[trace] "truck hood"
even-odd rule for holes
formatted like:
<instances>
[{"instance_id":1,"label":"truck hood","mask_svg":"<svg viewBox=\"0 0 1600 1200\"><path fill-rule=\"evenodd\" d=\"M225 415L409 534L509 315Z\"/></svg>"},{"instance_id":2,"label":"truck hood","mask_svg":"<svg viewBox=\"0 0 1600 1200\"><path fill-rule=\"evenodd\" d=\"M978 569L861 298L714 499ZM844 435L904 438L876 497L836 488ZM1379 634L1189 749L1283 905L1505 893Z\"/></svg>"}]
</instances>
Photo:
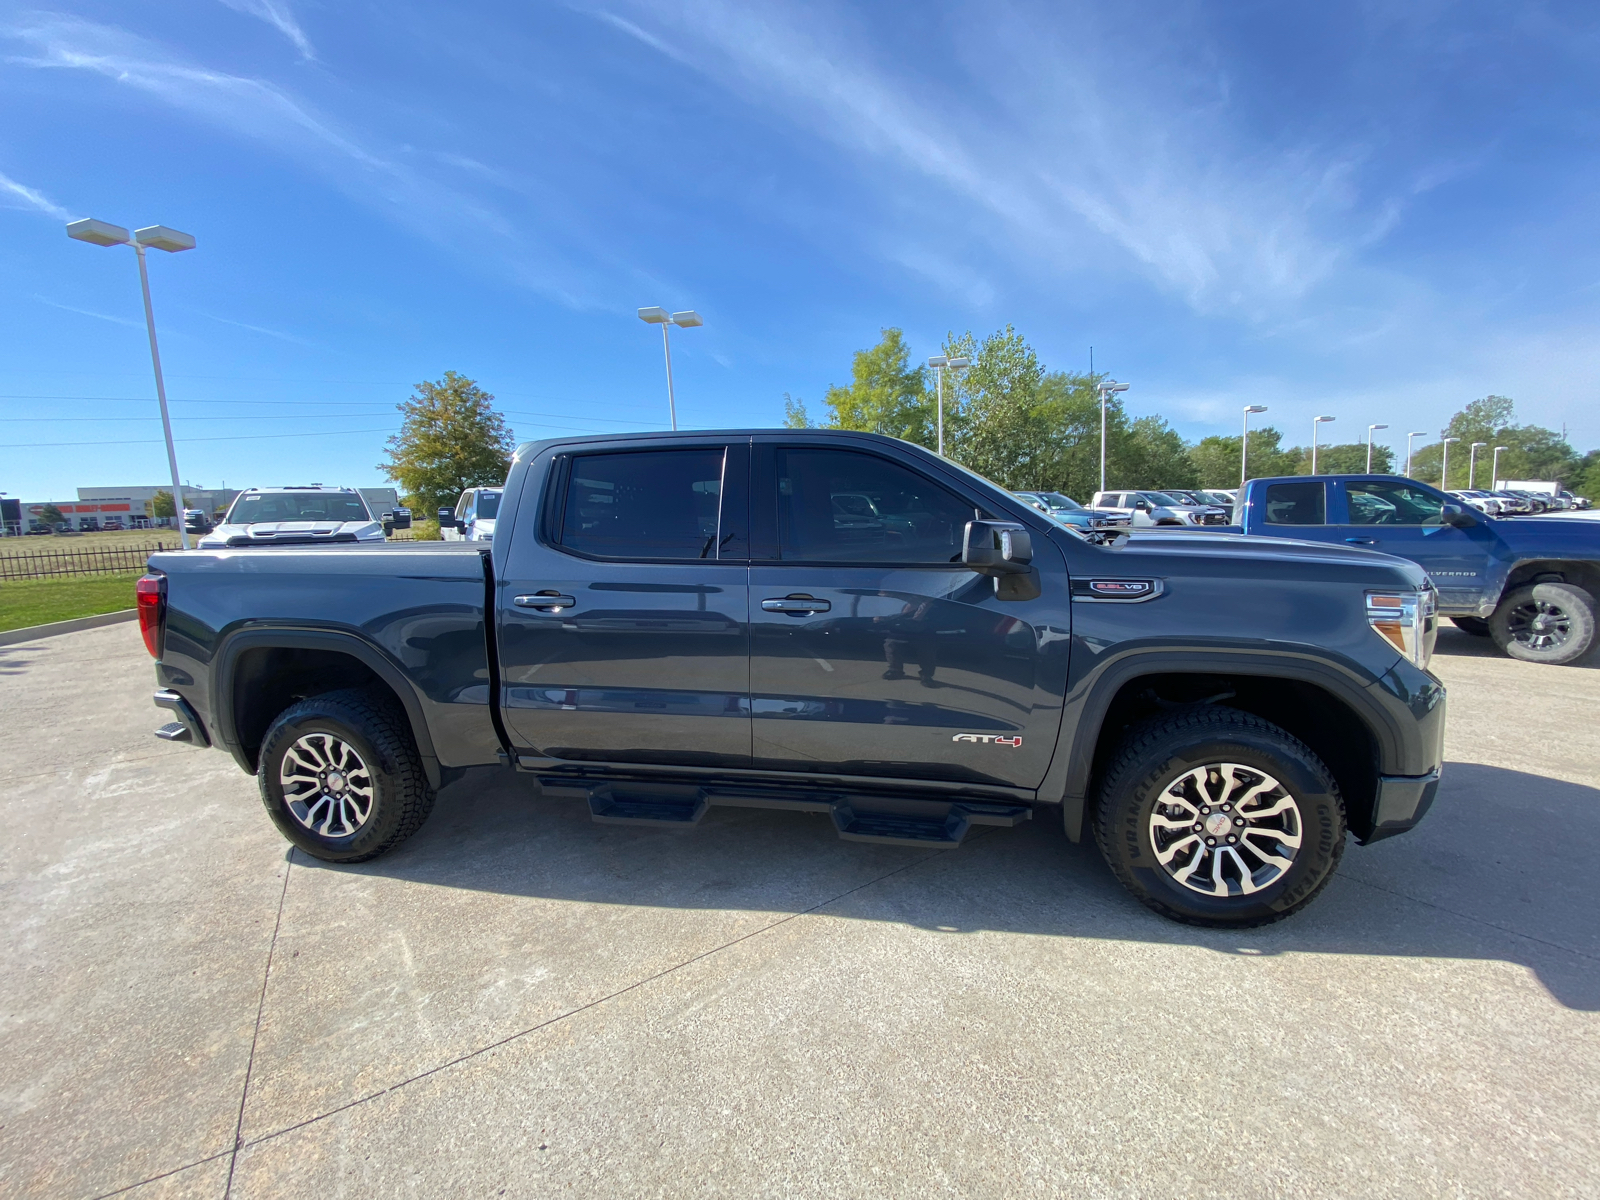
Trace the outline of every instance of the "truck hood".
<instances>
[{"instance_id":1,"label":"truck hood","mask_svg":"<svg viewBox=\"0 0 1600 1200\"><path fill-rule=\"evenodd\" d=\"M1509 547L1517 551L1555 557L1577 554L1587 557L1600 556L1600 522L1593 517L1575 512L1570 515L1529 517L1523 516L1489 520L1490 529Z\"/></svg>"},{"instance_id":2,"label":"truck hood","mask_svg":"<svg viewBox=\"0 0 1600 1200\"><path fill-rule=\"evenodd\" d=\"M1426 571L1408 559L1357 547L1235 533L1185 532L1168 533L1154 528L1134 530L1122 548L1109 550L1104 570L1148 571L1160 575L1165 562L1176 573L1233 574L1240 578L1263 579L1285 570L1314 575L1349 577L1353 573L1369 573L1375 586L1425 586L1427 579ZM1113 566L1120 559L1128 566Z\"/></svg>"},{"instance_id":3,"label":"truck hood","mask_svg":"<svg viewBox=\"0 0 1600 1200\"><path fill-rule=\"evenodd\" d=\"M383 541L385 535L377 522L341 522L326 520L306 520L219 525L198 543L202 548L213 549L232 546L343 543L354 541Z\"/></svg>"}]
</instances>

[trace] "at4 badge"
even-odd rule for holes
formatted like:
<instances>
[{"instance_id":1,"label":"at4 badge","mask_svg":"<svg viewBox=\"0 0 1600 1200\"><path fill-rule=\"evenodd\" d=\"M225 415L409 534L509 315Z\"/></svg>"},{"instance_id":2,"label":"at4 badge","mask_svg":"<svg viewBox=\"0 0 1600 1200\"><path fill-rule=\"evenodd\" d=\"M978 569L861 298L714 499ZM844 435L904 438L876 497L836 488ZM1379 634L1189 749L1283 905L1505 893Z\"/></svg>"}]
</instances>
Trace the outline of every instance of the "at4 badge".
<instances>
[{"instance_id":1,"label":"at4 badge","mask_svg":"<svg viewBox=\"0 0 1600 1200\"><path fill-rule=\"evenodd\" d=\"M984 743L1007 746L1015 748L1022 746L1022 736L1009 737L1000 735L987 735L967 733L953 735L952 741L957 742Z\"/></svg>"}]
</instances>

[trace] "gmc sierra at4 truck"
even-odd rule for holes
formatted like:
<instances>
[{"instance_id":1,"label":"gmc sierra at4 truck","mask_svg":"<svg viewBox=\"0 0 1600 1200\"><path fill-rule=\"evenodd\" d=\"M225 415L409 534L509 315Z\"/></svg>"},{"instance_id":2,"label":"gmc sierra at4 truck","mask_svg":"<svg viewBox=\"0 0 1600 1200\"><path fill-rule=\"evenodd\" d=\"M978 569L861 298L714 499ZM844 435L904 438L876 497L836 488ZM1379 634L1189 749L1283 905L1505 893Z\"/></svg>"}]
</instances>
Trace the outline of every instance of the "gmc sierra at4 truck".
<instances>
[{"instance_id":1,"label":"gmc sierra at4 truck","mask_svg":"<svg viewBox=\"0 0 1600 1200\"><path fill-rule=\"evenodd\" d=\"M1596 598L1600 596L1600 523L1578 520L1528 518L1498 519L1479 513L1437 489L1408 478L1380 475L1332 475L1265 478L1248 481L1237 502L1231 532L1363 547L1410 559L1425 569L1438 590L1440 613L1468 633L1489 637L1509 656L1526 661L1556 664L1572 663L1592 650L1596 635Z\"/></svg>"},{"instance_id":2,"label":"gmc sierra at4 truck","mask_svg":"<svg viewBox=\"0 0 1600 1200\"><path fill-rule=\"evenodd\" d=\"M138 590L142 633L157 663L156 703L174 716L161 735L226 749L257 781L268 814L289 841L317 859L353 863L384 853L420 827L439 787L474 767L500 765L536 779L544 795L582 799L599 822L689 825L716 804L828 813L843 838L927 848L956 847L971 828L1049 817L1074 841L1091 830L1114 874L1146 905L1178 921L1244 927L1281 919L1308 903L1331 878L1350 832L1363 844L1411 829L1430 807L1439 782L1446 692L1430 672L1436 591L1416 564L1361 548L1198 533L1078 534L985 480L923 449L879 435L819 431L752 431L559 439L520 446L509 472L492 543L248 547L154 555Z\"/></svg>"}]
</instances>

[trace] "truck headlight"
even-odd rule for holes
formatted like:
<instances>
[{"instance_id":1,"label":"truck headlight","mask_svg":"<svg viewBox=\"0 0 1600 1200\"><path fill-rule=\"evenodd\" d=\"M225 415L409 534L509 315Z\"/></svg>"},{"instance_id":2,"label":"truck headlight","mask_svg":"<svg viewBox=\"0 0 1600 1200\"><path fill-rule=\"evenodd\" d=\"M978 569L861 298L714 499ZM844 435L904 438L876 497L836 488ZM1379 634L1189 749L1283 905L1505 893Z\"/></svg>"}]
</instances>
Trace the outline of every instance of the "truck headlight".
<instances>
[{"instance_id":1,"label":"truck headlight","mask_svg":"<svg viewBox=\"0 0 1600 1200\"><path fill-rule=\"evenodd\" d=\"M1425 669L1431 660L1437 635L1437 596L1432 588L1417 591L1368 592L1366 600L1368 621L1372 628L1414 665Z\"/></svg>"}]
</instances>

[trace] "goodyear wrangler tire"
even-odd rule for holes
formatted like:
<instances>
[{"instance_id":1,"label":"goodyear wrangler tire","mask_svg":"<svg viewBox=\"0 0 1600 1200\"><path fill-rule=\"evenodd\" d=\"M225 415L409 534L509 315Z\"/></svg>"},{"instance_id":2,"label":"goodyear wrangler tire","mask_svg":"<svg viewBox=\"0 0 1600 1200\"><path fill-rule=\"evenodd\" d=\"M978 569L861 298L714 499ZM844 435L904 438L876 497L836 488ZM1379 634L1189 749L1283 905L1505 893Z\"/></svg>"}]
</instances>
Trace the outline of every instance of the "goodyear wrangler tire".
<instances>
[{"instance_id":1,"label":"goodyear wrangler tire","mask_svg":"<svg viewBox=\"0 0 1600 1200\"><path fill-rule=\"evenodd\" d=\"M1309 904L1330 880L1343 854L1346 826L1344 804L1329 770L1309 748L1281 728L1252 715L1221 707L1198 707L1147 721L1128 730L1104 777L1094 818L1095 837L1112 872L1141 902L1162 915L1189 924L1217 927L1253 927L1283 919Z\"/></svg>"},{"instance_id":2,"label":"goodyear wrangler tire","mask_svg":"<svg viewBox=\"0 0 1600 1200\"><path fill-rule=\"evenodd\" d=\"M277 716L263 742L257 773L262 802L282 834L295 846L320 860L348 863L367 861L388 851L414 833L426 819L434 800L410 729L394 700L372 690L348 689L306 698Z\"/></svg>"}]
</instances>

